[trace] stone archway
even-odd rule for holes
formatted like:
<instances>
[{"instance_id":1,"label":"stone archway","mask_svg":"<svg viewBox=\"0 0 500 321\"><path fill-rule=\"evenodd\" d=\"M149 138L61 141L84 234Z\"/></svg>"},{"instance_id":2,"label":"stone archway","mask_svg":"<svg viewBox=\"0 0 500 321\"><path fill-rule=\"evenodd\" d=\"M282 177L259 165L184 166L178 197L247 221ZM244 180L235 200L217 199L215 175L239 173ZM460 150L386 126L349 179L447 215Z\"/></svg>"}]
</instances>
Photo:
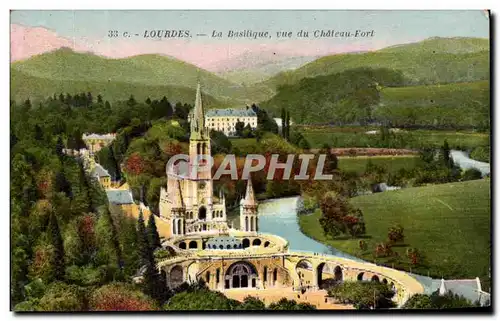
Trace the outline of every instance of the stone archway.
<instances>
[{"instance_id":1,"label":"stone archway","mask_svg":"<svg viewBox=\"0 0 500 321\"><path fill-rule=\"evenodd\" d=\"M183 274L183 270L181 266L177 265L170 270L169 277L170 288L174 289L181 285L184 281Z\"/></svg>"},{"instance_id":2,"label":"stone archway","mask_svg":"<svg viewBox=\"0 0 500 321\"><path fill-rule=\"evenodd\" d=\"M363 281L364 272L362 272L358 274L357 279L359 281Z\"/></svg>"},{"instance_id":3,"label":"stone archway","mask_svg":"<svg viewBox=\"0 0 500 321\"><path fill-rule=\"evenodd\" d=\"M252 245L255 246L260 246L261 244L261 240L257 238L253 240Z\"/></svg>"},{"instance_id":4,"label":"stone archway","mask_svg":"<svg viewBox=\"0 0 500 321\"><path fill-rule=\"evenodd\" d=\"M257 270L251 263L243 261L239 261L232 264L228 269L225 275L225 289L238 288L252 288L256 287L258 276Z\"/></svg>"},{"instance_id":5,"label":"stone archway","mask_svg":"<svg viewBox=\"0 0 500 321\"><path fill-rule=\"evenodd\" d=\"M299 278L300 286L313 286L315 282L316 284L314 269L313 270L313 265L310 261L305 259L302 259L296 264L295 269Z\"/></svg>"},{"instance_id":6,"label":"stone archway","mask_svg":"<svg viewBox=\"0 0 500 321\"><path fill-rule=\"evenodd\" d=\"M373 275L371 279L372 282L380 282L380 280L378 276L377 275Z\"/></svg>"},{"instance_id":7,"label":"stone archway","mask_svg":"<svg viewBox=\"0 0 500 321\"><path fill-rule=\"evenodd\" d=\"M242 243L242 247L244 248L248 248L250 245L250 240L246 238L244 239L243 239Z\"/></svg>"},{"instance_id":8,"label":"stone archway","mask_svg":"<svg viewBox=\"0 0 500 321\"><path fill-rule=\"evenodd\" d=\"M189 249L196 249L198 248L198 244L197 242L193 240L194 241L190 241L189 244Z\"/></svg>"},{"instance_id":9,"label":"stone archway","mask_svg":"<svg viewBox=\"0 0 500 321\"><path fill-rule=\"evenodd\" d=\"M199 209L198 214L198 219L201 220L205 220L207 215L207 210L205 206L201 206Z\"/></svg>"}]
</instances>

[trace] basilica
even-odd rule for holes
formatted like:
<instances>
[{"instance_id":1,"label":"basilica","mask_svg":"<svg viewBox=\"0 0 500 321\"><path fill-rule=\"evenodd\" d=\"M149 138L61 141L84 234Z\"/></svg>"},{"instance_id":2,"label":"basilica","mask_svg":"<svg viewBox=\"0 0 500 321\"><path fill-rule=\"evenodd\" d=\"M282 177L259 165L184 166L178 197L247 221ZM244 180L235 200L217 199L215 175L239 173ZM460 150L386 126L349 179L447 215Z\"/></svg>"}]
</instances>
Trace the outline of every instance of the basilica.
<instances>
[{"instance_id":1,"label":"basilica","mask_svg":"<svg viewBox=\"0 0 500 321\"><path fill-rule=\"evenodd\" d=\"M245 197L240 201L240 216L238 229L228 224L224 194L214 195L213 180L210 169L204 163L200 155L210 155L211 148L209 130L203 107L200 85L198 85L194 109L190 121L190 136L188 170L184 170L178 165L167 166L166 173L168 180L166 188L162 188L160 194L160 215L157 226L162 227L163 247L173 254L158 261L156 265L164 277L170 289L174 289L182 284L203 281L211 290L220 291L229 297L239 299L249 294L271 301L285 296L304 302L313 302L313 297L318 297L317 305L327 304L326 292L321 292L324 285L345 280L382 282L391 286L396 293L394 300L399 304L404 303L411 294L422 293L423 287L418 281L405 272L369 263L355 261L340 257L315 253L291 251L289 241L279 236L260 232L259 225L258 206L250 178L247 182ZM310 290L311 296L301 294Z\"/></svg>"},{"instance_id":2,"label":"basilica","mask_svg":"<svg viewBox=\"0 0 500 321\"><path fill-rule=\"evenodd\" d=\"M167 187L160 190L160 217L165 220L171 233L168 237L176 237L195 234L220 234L228 233L230 227L227 222L225 197L221 192L217 198L214 194L211 170L203 162L201 155L210 155L211 151L209 128L205 123L205 114L203 106L200 86L198 83L195 104L190 123L189 164L188 162L189 173L183 173L177 164L166 169L167 179ZM241 199L240 214L240 225L243 231L252 231L256 232L258 228L257 204L251 183L248 179L245 199Z\"/></svg>"}]
</instances>

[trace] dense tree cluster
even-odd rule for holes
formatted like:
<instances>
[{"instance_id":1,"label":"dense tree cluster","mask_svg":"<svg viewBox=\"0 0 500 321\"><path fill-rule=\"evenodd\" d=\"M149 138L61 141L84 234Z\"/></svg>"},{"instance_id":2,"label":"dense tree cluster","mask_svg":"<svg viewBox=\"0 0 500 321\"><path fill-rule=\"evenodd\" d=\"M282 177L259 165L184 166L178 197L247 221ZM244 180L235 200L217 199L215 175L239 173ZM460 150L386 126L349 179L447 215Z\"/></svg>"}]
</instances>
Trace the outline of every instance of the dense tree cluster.
<instances>
[{"instance_id":1,"label":"dense tree cluster","mask_svg":"<svg viewBox=\"0 0 500 321\"><path fill-rule=\"evenodd\" d=\"M352 281L348 282L345 282L333 287L328 290L328 295L341 303L354 305L358 309L385 309L394 307L395 305L392 299L395 294L391 288L386 284L373 281L371 282L361 282Z\"/></svg>"},{"instance_id":2,"label":"dense tree cluster","mask_svg":"<svg viewBox=\"0 0 500 321\"><path fill-rule=\"evenodd\" d=\"M324 231L325 235L332 237L336 237L340 235L349 235L353 237L359 236L365 234L365 225L362 213L360 209L355 209L349 204L348 200L338 195L334 192L328 192L323 198L320 204L322 215L319 221Z\"/></svg>"},{"instance_id":3,"label":"dense tree cluster","mask_svg":"<svg viewBox=\"0 0 500 321\"><path fill-rule=\"evenodd\" d=\"M458 309L479 307L480 306L479 302L472 302L467 299L461 295L455 294L450 291L443 295L440 295L438 291L436 291L429 295L427 294L416 294L409 298L403 306L403 309Z\"/></svg>"}]
</instances>

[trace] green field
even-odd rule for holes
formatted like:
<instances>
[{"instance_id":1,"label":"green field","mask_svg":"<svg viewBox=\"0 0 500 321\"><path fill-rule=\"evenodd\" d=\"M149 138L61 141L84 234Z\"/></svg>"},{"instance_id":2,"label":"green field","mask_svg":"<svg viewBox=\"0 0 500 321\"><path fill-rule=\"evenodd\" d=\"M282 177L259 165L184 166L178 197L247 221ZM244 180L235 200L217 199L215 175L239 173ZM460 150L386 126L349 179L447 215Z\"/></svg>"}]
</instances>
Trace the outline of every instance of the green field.
<instances>
[{"instance_id":1,"label":"green field","mask_svg":"<svg viewBox=\"0 0 500 321\"><path fill-rule=\"evenodd\" d=\"M394 141L392 146L385 144L381 144L379 135L369 135L365 132L375 129L368 127L351 127L347 128L341 127L324 128L305 127L300 130L313 148L319 148L326 143L335 148L362 147L386 147L416 149L426 147L430 147L434 148L442 146L445 140L447 140L451 148L460 149L471 149L478 146L489 146L489 134L470 131L449 131L427 130L410 130L395 134L401 140Z\"/></svg>"},{"instance_id":2,"label":"green field","mask_svg":"<svg viewBox=\"0 0 500 321\"><path fill-rule=\"evenodd\" d=\"M366 223L368 250L363 253L359 248L359 239L336 240L328 239L324 236L319 222L320 212L306 216L300 216L299 221L302 231L307 235L321 242L332 246L340 250L367 260L390 266L394 263L395 268L410 270L410 264L405 254L407 247L414 247L423 253L425 259L421 266L413 267L412 271L424 275L448 278L473 278L479 276L487 286L491 252L490 224L491 220L490 205L490 179L480 180L412 188L356 197L351 200L352 204L362 210ZM400 254L400 259L375 258L373 253L376 244L387 240L387 230L394 224L401 224L404 228L405 244L392 249Z\"/></svg>"},{"instance_id":3,"label":"green field","mask_svg":"<svg viewBox=\"0 0 500 321\"><path fill-rule=\"evenodd\" d=\"M343 157L339 157L338 168L344 171L352 171L361 174L365 171L368 161L370 161L374 164L386 168L388 171L388 173L394 173L398 172L402 168L409 170L413 168L417 165L419 158L415 156L408 156L372 156L368 157L364 156L351 157L347 156Z\"/></svg>"}]
</instances>

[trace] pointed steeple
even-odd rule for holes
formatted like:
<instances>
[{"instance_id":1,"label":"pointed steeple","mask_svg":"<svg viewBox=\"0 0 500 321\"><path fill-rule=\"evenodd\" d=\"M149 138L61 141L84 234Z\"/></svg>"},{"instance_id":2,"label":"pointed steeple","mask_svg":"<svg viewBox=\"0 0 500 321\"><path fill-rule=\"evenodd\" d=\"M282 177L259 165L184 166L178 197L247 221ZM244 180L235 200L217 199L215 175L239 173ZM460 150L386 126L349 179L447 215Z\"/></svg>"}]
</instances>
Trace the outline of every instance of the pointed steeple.
<instances>
[{"instance_id":1,"label":"pointed steeple","mask_svg":"<svg viewBox=\"0 0 500 321\"><path fill-rule=\"evenodd\" d=\"M444 296L447 292L447 290L445 285L445 281L442 277L441 282L441 284L439 290L439 294L440 296Z\"/></svg>"},{"instance_id":2,"label":"pointed steeple","mask_svg":"<svg viewBox=\"0 0 500 321\"><path fill-rule=\"evenodd\" d=\"M255 198L254 191L252 185L251 178L250 175L247 181L246 193L245 197L242 201L242 204L245 206L257 206L256 200Z\"/></svg>"},{"instance_id":3,"label":"pointed steeple","mask_svg":"<svg viewBox=\"0 0 500 321\"><path fill-rule=\"evenodd\" d=\"M196 95L195 104L191 121L191 137L200 138L204 135L205 129L205 117L203 108L201 90L201 86L198 81Z\"/></svg>"}]
</instances>

